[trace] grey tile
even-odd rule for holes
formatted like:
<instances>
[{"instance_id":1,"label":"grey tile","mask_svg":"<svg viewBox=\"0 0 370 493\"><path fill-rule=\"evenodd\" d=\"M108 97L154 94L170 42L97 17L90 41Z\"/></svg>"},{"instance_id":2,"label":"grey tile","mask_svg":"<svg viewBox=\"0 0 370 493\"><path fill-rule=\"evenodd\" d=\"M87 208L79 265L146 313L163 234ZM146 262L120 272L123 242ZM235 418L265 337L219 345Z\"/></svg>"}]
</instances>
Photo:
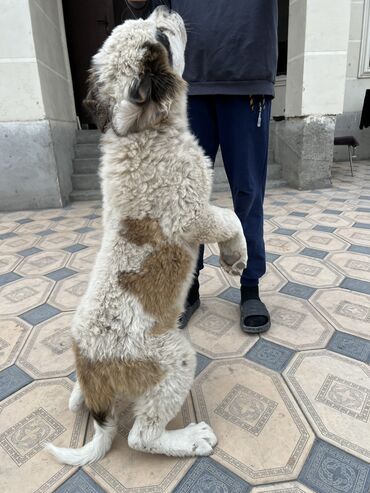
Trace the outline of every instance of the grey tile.
<instances>
[{"instance_id":1,"label":"grey tile","mask_svg":"<svg viewBox=\"0 0 370 493\"><path fill-rule=\"evenodd\" d=\"M315 291L315 289L307 286L292 282L289 282L283 286L280 290L280 292L286 294L299 298L307 300L312 296Z\"/></svg>"},{"instance_id":2,"label":"grey tile","mask_svg":"<svg viewBox=\"0 0 370 493\"><path fill-rule=\"evenodd\" d=\"M77 380L77 378L76 371L73 371L72 373L68 375L68 378L74 382L78 381Z\"/></svg>"},{"instance_id":3,"label":"grey tile","mask_svg":"<svg viewBox=\"0 0 370 493\"><path fill-rule=\"evenodd\" d=\"M335 332L333 336L329 342L327 348L331 350L357 360L362 361L366 363L370 363L370 341L348 334L339 331Z\"/></svg>"},{"instance_id":4,"label":"grey tile","mask_svg":"<svg viewBox=\"0 0 370 493\"><path fill-rule=\"evenodd\" d=\"M267 220L272 218L274 216L270 214L264 214L264 219L266 219Z\"/></svg>"},{"instance_id":5,"label":"grey tile","mask_svg":"<svg viewBox=\"0 0 370 493\"><path fill-rule=\"evenodd\" d=\"M318 201L314 200L304 199L306 200L302 200L301 203L304 204L316 204L317 202Z\"/></svg>"},{"instance_id":6,"label":"grey tile","mask_svg":"<svg viewBox=\"0 0 370 493\"><path fill-rule=\"evenodd\" d=\"M362 195L358 197L360 198L358 199L363 200L370 200L370 196L364 195Z\"/></svg>"},{"instance_id":7,"label":"grey tile","mask_svg":"<svg viewBox=\"0 0 370 493\"><path fill-rule=\"evenodd\" d=\"M331 445L320 440L317 440L314 445L305 464L299 477L299 481L318 493L370 493L370 465Z\"/></svg>"},{"instance_id":8,"label":"grey tile","mask_svg":"<svg viewBox=\"0 0 370 493\"><path fill-rule=\"evenodd\" d=\"M206 259L204 259L204 263L207 264L214 266L219 267L220 263L219 260L219 256L215 255L212 255Z\"/></svg>"},{"instance_id":9,"label":"grey tile","mask_svg":"<svg viewBox=\"0 0 370 493\"><path fill-rule=\"evenodd\" d=\"M356 228L366 229L370 229L370 225L369 223L365 223L357 222L353 224L353 227Z\"/></svg>"},{"instance_id":10,"label":"grey tile","mask_svg":"<svg viewBox=\"0 0 370 493\"><path fill-rule=\"evenodd\" d=\"M33 381L33 379L21 369L14 365L13 365L0 372L0 400L2 400L14 393L26 385L27 385Z\"/></svg>"},{"instance_id":11,"label":"grey tile","mask_svg":"<svg viewBox=\"0 0 370 493\"><path fill-rule=\"evenodd\" d=\"M17 234L13 232L9 232L9 233L0 234L0 240L3 240L17 236Z\"/></svg>"},{"instance_id":12,"label":"grey tile","mask_svg":"<svg viewBox=\"0 0 370 493\"><path fill-rule=\"evenodd\" d=\"M17 280L21 278L21 276L15 273L11 272L10 272L8 273L7 273L0 275L0 286L2 286L9 283Z\"/></svg>"},{"instance_id":13,"label":"grey tile","mask_svg":"<svg viewBox=\"0 0 370 493\"><path fill-rule=\"evenodd\" d=\"M51 221L58 222L62 221L66 219L66 216L57 216L55 217L50 219Z\"/></svg>"},{"instance_id":14,"label":"grey tile","mask_svg":"<svg viewBox=\"0 0 370 493\"><path fill-rule=\"evenodd\" d=\"M330 209L326 209L322 211L324 214L339 215L344 211L338 210Z\"/></svg>"},{"instance_id":15,"label":"grey tile","mask_svg":"<svg viewBox=\"0 0 370 493\"><path fill-rule=\"evenodd\" d=\"M266 261L270 263L272 263L280 257L280 255L275 254L266 252Z\"/></svg>"},{"instance_id":16,"label":"grey tile","mask_svg":"<svg viewBox=\"0 0 370 493\"><path fill-rule=\"evenodd\" d=\"M91 477L82 470L79 470L65 482L54 491L56 493L106 493Z\"/></svg>"},{"instance_id":17,"label":"grey tile","mask_svg":"<svg viewBox=\"0 0 370 493\"><path fill-rule=\"evenodd\" d=\"M60 310L50 305L45 303L22 314L19 317L27 322L32 325L36 325L60 313Z\"/></svg>"},{"instance_id":18,"label":"grey tile","mask_svg":"<svg viewBox=\"0 0 370 493\"><path fill-rule=\"evenodd\" d=\"M361 246L357 245L351 245L348 250L349 251L360 253L368 255L370 255L370 247Z\"/></svg>"},{"instance_id":19,"label":"grey tile","mask_svg":"<svg viewBox=\"0 0 370 493\"><path fill-rule=\"evenodd\" d=\"M297 231L293 229L283 228L277 228L277 229L273 231L273 233L278 234L290 236L292 235Z\"/></svg>"},{"instance_id":20,"label":"grey tile","mask_svg":"<svg viewBox=\"0 0 370 493\"><path fill-rule=\"evenodd\" d=\"M93 213L93 214L88 215L86 216L82 216L86 219L90 219L91 220L96 219L102 216Z\"/></svg>"},{"instance_id":21,"label":"grey tile","mask_svg":"<svg viewBox=\"0 0 370 493\"><path fill-rule=\"evenodd\" d=\"M296 217L302 217L302 218L307 216L308 214L306 213L293 211L288 215Z\"/></svg>"},{"instance_id":22,"label":"grey tile","mask_svg":"<svg viewBox=\"0 0 370 493\"><path fill-rule=\"evenodd\" d=\"M220 294L218 297L230 302L238 304L240 304L240 289L230 287Z\"/></svg>"},{"instance_id":23,"label":"grey tile","mask_svg":"<svg viewBox=\"0 0 370 493\"><path fill-rule=\"evenodd\" d=\"M346 199L340 198L334 198L336 197L332 198L331 197L330 201L335 202L343 203L346 202Z\"/></svg>"},{"instance_id":24,"label":"grey tile","mask_svg":"<svg viewBox=\"0 0 370 493\"><path fill-rule=\"evenodd\" d=\"M212 360L209 358L199 353L197 353L197 357L196 376L197 376L209 365Z\"/></svg>"},{"instance_id":25,"label":"grey tile","mask_svg":"<svg viewBox=\"0 0 370 493\"><path fill-rule=\"evenodd\" d=\"M288 202L284 201L274 201L273 200L272 205L277 206L284 206L288 204Z\"/></svg>"},{"instance_id":26,"label":"grey tile","mask_svg":"<svg viewBox=\"0 0 370 493\"><path fill-rule=\"evenodd\" d=\"M257 342L246 355L245 357L250 360L261 365L270 369L278 372L282 372L285 368L294 353L294 351L290 349L260 338Z\"/></svg>"},{"instance_id":27,"label":"grey tile","mask_svg":"<svg viewBox=\"0 0 370 493\"><path fill-rule=\"evenodd\" d=\"M246 482L220 464L210 458L205 457L197 460L173 491L173 493L249 493L252 487Z\"/></svg>"},{"instance_id":28,"label":"grey tile","mask_svg":"<svg viewBox=\"0 0 370 493\"><path fill-rule=\"evenodd\" d=\"M51 229L46 229L48 230L39 231L41 232L36 233L36 235L44 237L55 233L57 232Z\"/></svg>"},{"instance_id":29,"label":"grey tile","mask_svg":"<svg viewBox=\"0 0 370 493\"><path fill-rule=\"evenodd\" d=\"M14 222L16 222L20 224L26 224L32 222L33 222L33 220L29 218L23 218L25 219L21 219Z\"/></svg>"},{"instance_id":30,"label":"grey tile","mask_svg":"<svg viewBox=\"0 0 370 493\"><path fill-rule=\"evenodd\" d=\"M321 225L317 225L312 229L314 230L324 232L333 233L336 229L337 228L326 226Z\"/></svg>"},{"instance_id":31,"label":"grey tile","mask_svg":"<svg viewBox=\"0 0 370 493\"><path fill-rule=\"evenodd\" d=\"M76 271L73 270L68 268L62 268L47 274L46 278L47 277L55 281L59 281L66 278L76 274Z\"/></svg>"},{"instance_id":32,"label":"grey tile","mask_svg":"<svg viewBox=\"0 0 370 493\"><path fill-rule=\"evenodd\" d=\"M86 233L93 231L94 231L94 228L88 227L80 227L82 228L78 228L74 230L75 232L83 234Z\"/></svg>"},{"instance_id":33,"label":"grey tile","mask_svg":"<svg viewBox=\"0 0 370 493\"><path fill-rule=\"evenodd\" d=\"M368 282L356 279L350 278L345 278L342 282L340 286L342 288L366 294L370 294L370 282Z\"/></svg>"},{"instance_id":34,"label":"grey tile","mask_svg":"<svg viewBox=\"0 0 370 493\"><path fill-rule=\"evenodd\" d=\"M360 207L356 208L355 210L358 212L370 213L370 208Z\"/></svg>"},{"instance_id":35,"label":"grey tile","mask_svg":"<svg viewBox=\"0 0 370 493\"><path fill-rule=\"evenodd\" d=\"M78 243L62 249L66 251L68 252L73 253L74 253L84 249L87 248L86 246Z\"/></svg>"},{"instance_id":36,"label":"grey tile","mask_svg":"<svg viewBox=\"0 0 370 493\"><path fill-rule=\"evenodd\" d=\"M42 251L42 250L36 247L31 247L33 248L30 248L17 252L17 254L22 256L27 257L33 255Z\"/></svg>"},{"instance_id":37,"label":"grey tile","mask_svg":"<svg viewBox=\"0 0 370 493\"><path fill-rule=\"evenodd\" d=\"M314 258L323 259L327 256L329 252L321 250L310 248L304 248L300 253L300 255L302 255Z\"/></svg>"}]
</instances>

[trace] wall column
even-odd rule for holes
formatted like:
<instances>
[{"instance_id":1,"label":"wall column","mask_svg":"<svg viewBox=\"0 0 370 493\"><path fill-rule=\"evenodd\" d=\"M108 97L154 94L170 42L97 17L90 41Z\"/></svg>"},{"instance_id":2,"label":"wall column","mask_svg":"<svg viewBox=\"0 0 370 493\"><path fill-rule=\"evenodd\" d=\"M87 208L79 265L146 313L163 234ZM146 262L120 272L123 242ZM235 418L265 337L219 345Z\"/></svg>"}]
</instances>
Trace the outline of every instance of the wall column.
<instances>
[{"instance_id":1,"label":"wall column","mask_svg":"<svg viewBox=\"0 0 370 493\"><path fill-rule=\"evenodd\" d=\"M285 107L285 120L276 125L276 158L283 166L283 175L288 184L299 189L317 188L330 186L331 167L333 159L333 144L336 116L343 112L351 6L351 0L291 0L289 18L288 57L286 96Z\"/></svg>"}]
</instances>

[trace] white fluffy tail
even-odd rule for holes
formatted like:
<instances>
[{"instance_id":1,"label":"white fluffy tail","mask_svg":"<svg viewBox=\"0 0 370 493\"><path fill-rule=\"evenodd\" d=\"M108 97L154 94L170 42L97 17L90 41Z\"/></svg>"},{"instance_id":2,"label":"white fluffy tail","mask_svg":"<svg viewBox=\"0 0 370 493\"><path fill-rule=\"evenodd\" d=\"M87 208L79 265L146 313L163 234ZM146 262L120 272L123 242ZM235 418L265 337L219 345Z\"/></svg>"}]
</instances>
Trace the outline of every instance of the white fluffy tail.
<instances>
[{"instance_id":1,"label":"white fluffy tail","mask_svg":"<svg viewBox=\"0 0 370 493\"><path fill-rule=\"evenodd\" d=\"M117 430L115 421L112 419L102 426L94 422L95 428L95 432L92 440L84 446L78 449L66 448L59 448L50 443L46 444L45 448L54 455L58 462L65 464L76 466L82 466L102 459L110 449Z\"/></svg>"}]
</instances>

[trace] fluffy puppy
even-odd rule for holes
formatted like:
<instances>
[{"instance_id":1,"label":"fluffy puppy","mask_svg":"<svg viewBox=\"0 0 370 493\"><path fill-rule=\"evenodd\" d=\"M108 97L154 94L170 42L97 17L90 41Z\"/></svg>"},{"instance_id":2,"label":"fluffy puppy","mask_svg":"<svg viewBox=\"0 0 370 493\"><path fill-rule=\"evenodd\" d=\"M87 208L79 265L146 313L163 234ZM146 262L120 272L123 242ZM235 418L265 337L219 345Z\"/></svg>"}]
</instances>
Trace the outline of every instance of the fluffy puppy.
<instances>
[{"instance_id":1,"label":"fluffy puppy","mask_svg":"<svg viewBox=\"0 0 370 493\"><path fill-rule=\"evenodd\" d=\"M179 15L160 7L146 20L128 21L116 28L93 59L87 103L103 133L101 175L103 198L103 238L88 287L74 318L72 332L78 379L70 399L70 410L77 411L84 402L94 418L95 432L93 439L80 449L62 449L49 444L48 448L61 462L73 465L82 465L101 459L110 448L117 429L114 405L116 396L123 393L132 400L135 420L128 437L129 446L139 451L176 456L197 456L210 455L217 439L207 423L191 424L183 430L167 431L166 426L178 413L192 385L196 363L195 352L183 333L178 328L178 318L183 310L187 292L190 287L200 243L219 242L221 266L228 272L239 275L246 263L246 245L240 222L232 211L209 205L212 177L210 163L188 128L186 104L186 85L182 77L187 32Z\"/></svg>"}]
</instances>

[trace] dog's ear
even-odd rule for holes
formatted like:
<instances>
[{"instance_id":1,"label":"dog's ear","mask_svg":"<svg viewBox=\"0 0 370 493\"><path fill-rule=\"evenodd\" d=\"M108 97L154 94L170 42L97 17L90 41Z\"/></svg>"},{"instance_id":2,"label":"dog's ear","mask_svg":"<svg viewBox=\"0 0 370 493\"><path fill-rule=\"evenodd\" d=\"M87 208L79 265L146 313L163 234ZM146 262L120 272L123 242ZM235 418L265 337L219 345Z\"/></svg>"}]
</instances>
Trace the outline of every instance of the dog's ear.
<instances>
[{"instance_id":1,"label":"dog's ear","mask_svg":"<svg viewBox=\"0 0 370 493\"><path fill-rule=\"evenodd\" d=\"M96 73L95 73L94 69L90 69L89 76L87 81L88 87L88 92L86 97L83 102L83 104L86 109L92 116L99 130L104 133L109 126L110 122L110 107L108 102L102 101L98 86Z\"/></svg>"},{"instance_id":2,"label":"dog's ear","mask_svg":"<svg viewBox=\"0 0 370 493\"><path fill-rule=\"evenodd\" d=\"M129 89L129 101L135 104L142 105L151 102L161 105L166 102L170 102L185 86L184 80L174 72L170 64L170 57L164 46L159 43L147 43L144 45L145 53L142 63L142 69L140 75L134 78Z\"/></svg>"}]
</instances>

